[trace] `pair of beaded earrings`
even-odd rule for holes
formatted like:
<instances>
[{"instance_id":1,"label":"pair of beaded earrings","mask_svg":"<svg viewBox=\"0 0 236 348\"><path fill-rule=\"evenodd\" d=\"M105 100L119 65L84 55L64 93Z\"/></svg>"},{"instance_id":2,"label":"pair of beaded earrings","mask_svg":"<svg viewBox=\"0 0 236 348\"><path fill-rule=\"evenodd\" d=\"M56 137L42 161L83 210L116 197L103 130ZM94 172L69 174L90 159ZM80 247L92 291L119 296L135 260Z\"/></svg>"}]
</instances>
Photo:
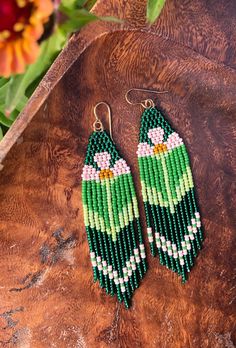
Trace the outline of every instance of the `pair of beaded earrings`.
<instances>
[{"instance_id":1,"label":"pair of beaded earrings","mask_svg":"<svg viewBox=\"0 0 236 348\"><path fill-rule=\"evenodd\" d=\"M112 295L117 294L119 302L124 301L125 307L129 307L131 296L146 272L146 257L140 222L138 204L133 180L130 168L125 161L119 154L112 139L111 124L111 111L109 105L104 102L99 102L94 108L95 121L93 125L94 131L90 136L82 176L82 195L84 218L89 246L94 278L106 292ZM200 217L195 198L193 179L188 154L182 139L172 128L155 105L152 99L146 99L140 103L145 110L142 114L139 141L137 148L138 163L147 228L147 234L152 256L159 255L160 263L181 276L183 284L187 279L187 274L191 269L203 239ZM101 104L105 104L108 109L110 128L110 137L106 131L97 115L97 107ZM135 88L130 90L126 93L126 101L132 105L128 97L131 90L140 90ZM166 93L145 90L145 92Z\"/></svg>"}]
</instances>

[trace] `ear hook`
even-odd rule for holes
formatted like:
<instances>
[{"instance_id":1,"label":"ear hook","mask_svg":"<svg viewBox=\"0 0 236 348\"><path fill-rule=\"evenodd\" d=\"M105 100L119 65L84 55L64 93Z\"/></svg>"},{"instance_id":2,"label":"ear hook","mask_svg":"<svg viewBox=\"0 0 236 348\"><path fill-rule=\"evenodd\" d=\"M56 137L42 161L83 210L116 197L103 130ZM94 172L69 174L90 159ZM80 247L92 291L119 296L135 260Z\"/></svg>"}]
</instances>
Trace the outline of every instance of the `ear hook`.
<instances>
[{"instance_id":1,"label":"ear hook","mask_svg":"<svg viewBox=\"0 0 236 348\"><path fill-rule=\"evenodd\" d=\"M132 105L140 105L144 107L146 109L150 108L155 107L155 104L153 100L151 99L147 99L143 100L140 102L135 103L129 100L129 93L132 91L140 91L153 93L157 94L161 94L168 93L168 91L163 91L157 92L159 91L145 89L137 88L132 88L128 90L125 95L125 98L128 103Z\"/></svg>"},{"instance_id":2,"label":"ear hook","mask_svg":"<svg viewBox=\"0 0 236 348\"><path fill-rule=\"evenodd\" d=\"M98 103L94 106L93 112L94 111L95 118L95 122L93 123L93 127L94 131L99 132L103 131L104 129L103 125L97 114L97 107L102 104L106 106L108 111L109 127L110 136L113 141L112 135L112 131L111 116L111 109L109 105L105 102L103 101Z\"/></svg>"}]
</instances>

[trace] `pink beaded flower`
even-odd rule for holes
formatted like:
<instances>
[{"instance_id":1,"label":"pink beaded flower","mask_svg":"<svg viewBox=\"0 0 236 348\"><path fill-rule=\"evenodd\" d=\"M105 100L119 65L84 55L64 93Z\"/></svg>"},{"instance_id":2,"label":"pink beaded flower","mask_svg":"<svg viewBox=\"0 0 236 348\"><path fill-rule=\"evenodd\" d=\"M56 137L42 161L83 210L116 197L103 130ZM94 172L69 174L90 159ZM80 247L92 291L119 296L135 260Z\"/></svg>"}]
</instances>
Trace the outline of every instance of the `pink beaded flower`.
<instances>
[{"instance_id":1,"label":"pink beaded flower","mask_svg":"<svg viewBox=\"0 0 236 348\"><path fill-rule=\"evenodd\" d=\"M112 169L113 174L114 172L114 176L118 176L124 174L126 174L130 173L130 169L125 160L123 159L119 159L115 164L113 168Z\"/></svg>"},{"instance_id":2,"label":"pink beaded flower","mask_svg":"<svg viewBox=\"0 0 236 348\"><path fill-rule=\"evenodd\" d=\"M176 147L183 145L183 141L176 132L171 133L167 139L166 143L168 150L170 150Z\"/></svg>"},{"instance_id":3,"label":"pink beaded flower","mask_svg":"<svg viewBox=\"0 0 236 348\"><path fill-rule=\"evenodd\" d=\"M146 143L140 143L138 144L138 148L137 153L138 157L142 157L151 156L153 153L153 147L151 147L148 143L144 142Z\"/></svg>"},{"instance_id":4,"label":"pink beaded flower","mask_svg":"<svg viewBox=\"0 0 236 348\"><path fill-rule=\"evenodd\" d=\"M148 132L148 136L151 140L154 145L154 146L149 145L147 142L143 143L139 143L137 153L138 157L143 157L150 156L154 154L159 154L167 151L179 146L183 144L182 140L176 132L174 132L168 136L167 140L168 141L164 142L164 131L161 127L157 127L157 128L150 129Z\"/></svg>"},{"instance_id":5,"label":"pink beaded flower","mask_svg":"<svg viewBox=\"0 0 236 348\"><path fill-rule=\"evenodd\" d=\"M84 180L99 180L110 178L124 174L128 174L130 173L130 169L125 160L124 159L120 159L116 161L113 168L110 168L110 164L111 156L108 152L99 152L101 153L96 153L94 157L94 162L96 162L100 170L98 172L93 166L89 165L85 165L83 169L82 178Z\"/></svg>"},{"instance_id":6,"label":"pink beaded flower","mask_svg":"<svg viewBox=\"0 0 236 348\"><path fill-rule=\"evenodd\" d=\"M109 169L110 165L110 163L111 155L107 152L99 152L101 153L96 153L94 157L94 162L96 162L99 168L104 169Z\"/></svg>"},{"instance_id":7,"label":"pink beaded flower","mask_svg":"<svg viewBox=\"0 0 236 348\"><path fill-rule=\"evenodd\" d=\"M93 166L89 165L84 165L82 175L82 179L86 181L94 180L98 180L99 178L99 172L97 172L97 171Z\"/></svg>"},{"instance_id":8,"label":"pink beaded flower","mask_svg":"<svg viewBox=\"0 0 236 348\"><path fill-rule=\"evenodd\" d=\"M156 145L162 143L163 143L164 134L164 130L160 127L157 128L149 129L148 133L148 137L152 140L152 143Z\"/></svg>"}]
</instances>

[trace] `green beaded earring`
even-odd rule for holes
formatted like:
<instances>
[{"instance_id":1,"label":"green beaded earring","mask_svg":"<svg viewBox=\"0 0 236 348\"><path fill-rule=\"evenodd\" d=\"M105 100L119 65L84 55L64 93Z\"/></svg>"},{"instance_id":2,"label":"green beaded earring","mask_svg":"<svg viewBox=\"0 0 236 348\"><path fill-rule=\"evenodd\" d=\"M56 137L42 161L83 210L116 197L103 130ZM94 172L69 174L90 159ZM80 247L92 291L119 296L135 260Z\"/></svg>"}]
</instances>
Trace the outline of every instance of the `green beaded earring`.
<instances>
[{"instance_id":1,"label":"green beaded earring","mask_svg":"<svg viewBox=\"0 0 236 348\"><path fill-rule=\"evenodd\" d=\"M146 99L140 103L145 110L142 114L138 148L137 152L143 200L146 218L148 238L152 255L155 256L158 252L160 263L180 275L183 283L187 281L187 274L191 269L198 251L201 247L203 236L201 226L200 216L195 198L193 178L188 155L186 148L180 136L176 133L165 119L160 110L157 109L152 99ZM165 92L158 92L134 88L128 91L125 96L128 103L133 104L128 97L131 90L158 93L167 93Z\"/></svg>"},{"instance_id":2,"label":"green beaded earring","mask_svg":"<svg viewBox=\"0 0 236 348\"><path fill-rule=\"evenodd\" d=\"M141 229L138 206L134 185L130 169L125 160L121 158L112 140L111 125L111 113L109 105L104 102L100 102L94 108L94 114L96 119L93 125L94 132L90 136L84 165L82 175L82 199L83 203L84 219L90 251L90 255L93 269L94 281L99 281L101 287L105 288L106 292L112 295L117 294L119 302L124 301L125 307L129 307L131 296L135 289L139 286L139 282L146 272L146 258ZM108 109L108 113L110 125L110 137L105 130L101 121L97 115L97 108L100 104L104 104Z\"/></svg>"}]
</instances>

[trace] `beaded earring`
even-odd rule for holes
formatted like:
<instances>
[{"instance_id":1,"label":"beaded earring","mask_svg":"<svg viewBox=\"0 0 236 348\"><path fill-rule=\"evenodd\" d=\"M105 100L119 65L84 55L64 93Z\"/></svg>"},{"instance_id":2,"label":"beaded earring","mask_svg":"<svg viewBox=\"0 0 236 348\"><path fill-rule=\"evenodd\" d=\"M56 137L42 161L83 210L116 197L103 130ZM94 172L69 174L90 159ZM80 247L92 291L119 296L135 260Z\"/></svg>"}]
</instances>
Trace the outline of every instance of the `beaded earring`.
<instances>
[{"instance_id":1,"label":"beaded earring","mask_svg":"<svg viewBox=\"0 0 236 348\"><path fill-rule=\"evenodd\" d=\"M91 261L93 269L94 281L99 281L101 287L105 288L106 292L112 295L117 294L119 303L123 301L127 309L129 307L131 295L138 286L140 281L146 272L146 258L141 229L138 206L134 185L130 169L125 160L119 154L112 140L111 121L111 111L109 105L104 102L100 102L94 108L95 121L93 125L94 132L90 136L84 165L82 175L82 197L84 216L84 221L86 229L90 252ZM97 107L102 104L107 106L110 125L110 137L105 130L102 123L97 114Z\"/></svg>"},{"instance_id":2,"label":"beaded earring","mask_svg":"<svg viewBox=\"0 0 236 348\"><path fill-rule=\"evenodd\" d=\"M182 277L182 282L185 283L187 279L187 274L191 269L198 251L201 247L203 236L201 226L200 216L195 198L193 178L187 150L179 134L174 131L170 125L165 119L160 110L157 109L152 99L147 99L139 103L130 102L128 97L131 90L158 93L165 93L133 88L126 93L126 99L129 104L140 104L145 109L141 117L141 123L138 148L137 152L143 200L146 218L148 238L152 255L155 256L158 252L160 263L175 272Z\"/></svg>"}]
</instances>

